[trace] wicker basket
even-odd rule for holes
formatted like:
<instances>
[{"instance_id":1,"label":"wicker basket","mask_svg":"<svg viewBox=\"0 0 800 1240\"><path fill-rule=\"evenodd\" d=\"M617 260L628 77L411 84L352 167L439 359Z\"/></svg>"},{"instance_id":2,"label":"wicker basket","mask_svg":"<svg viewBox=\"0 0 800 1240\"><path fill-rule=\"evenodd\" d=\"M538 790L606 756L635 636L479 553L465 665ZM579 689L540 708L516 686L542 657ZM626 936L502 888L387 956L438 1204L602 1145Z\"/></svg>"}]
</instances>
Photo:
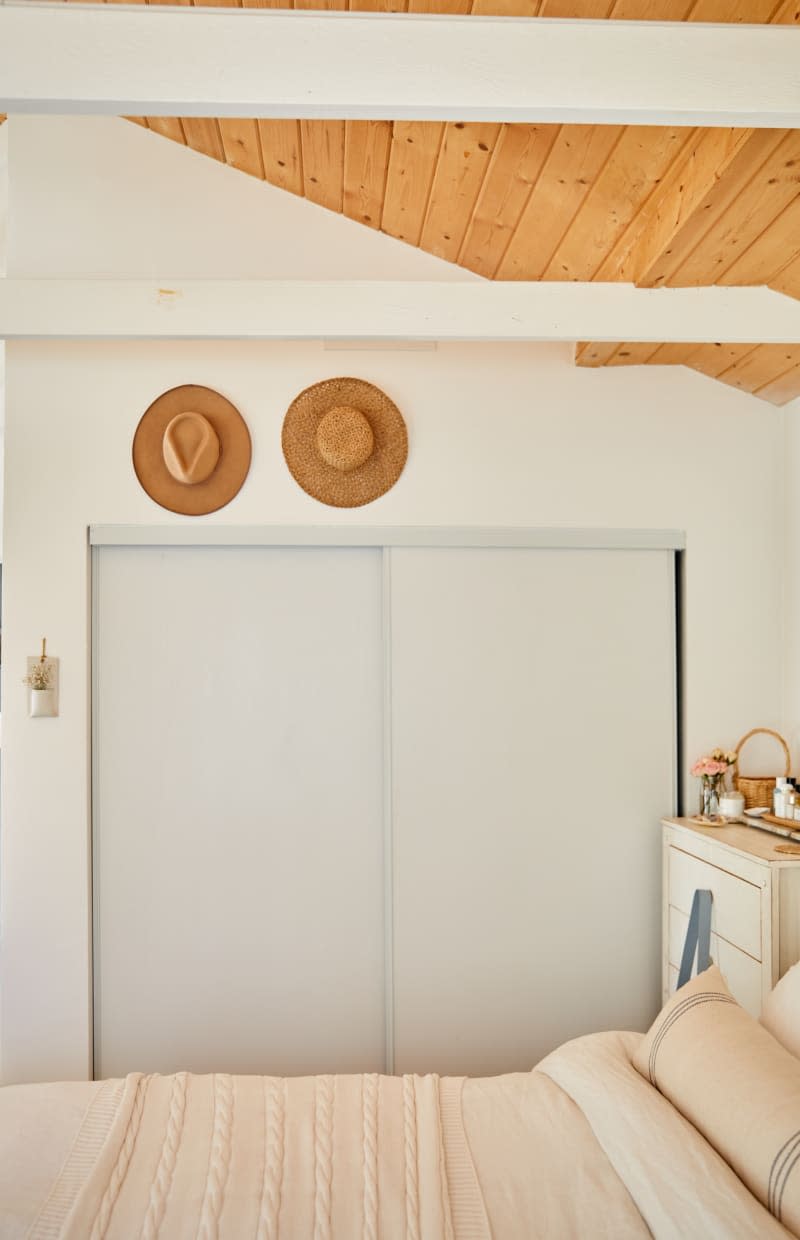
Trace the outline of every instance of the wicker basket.
<instances>
[{"instance_id":1,"label":"wicker basket","mask_svg":"<svg viewBox=\"0 0 800 1240\"><path fill-rule=\"evenodd\" d=\"M732 777L733 787L743 794L746 809L762 806L772 807L773 794L777 777L755 776L742 776L739 771L739 761L742 748L751 737L758 734L765 734L776 738L783 748L785 759L784 776L790 775L791 761L788 745L780 734L770 729L756 728L747 733L738 743L735 750L736 756Z\"/></svg>"}]
</instances>

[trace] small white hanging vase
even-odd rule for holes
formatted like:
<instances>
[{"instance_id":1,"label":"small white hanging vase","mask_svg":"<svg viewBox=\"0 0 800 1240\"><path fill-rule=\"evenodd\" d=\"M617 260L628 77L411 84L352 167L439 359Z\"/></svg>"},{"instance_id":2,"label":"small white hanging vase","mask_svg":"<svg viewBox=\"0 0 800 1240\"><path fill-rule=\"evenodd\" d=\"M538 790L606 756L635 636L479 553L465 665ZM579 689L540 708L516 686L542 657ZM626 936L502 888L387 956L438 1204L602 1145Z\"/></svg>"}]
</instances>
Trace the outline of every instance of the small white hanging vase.
<instances>
[{"instance_id":1,"label":"small white hanging vase","mask_svg":"<svg viewBox=\"0 0 800 1240\"><path fill-rule=\"evenodd\" d=\"M29 693L29 711L30 717L51 717L56 715L55 702L55 692L54 688L44 689L38 689L30 688Z\"/></svg>"}]
</instances>

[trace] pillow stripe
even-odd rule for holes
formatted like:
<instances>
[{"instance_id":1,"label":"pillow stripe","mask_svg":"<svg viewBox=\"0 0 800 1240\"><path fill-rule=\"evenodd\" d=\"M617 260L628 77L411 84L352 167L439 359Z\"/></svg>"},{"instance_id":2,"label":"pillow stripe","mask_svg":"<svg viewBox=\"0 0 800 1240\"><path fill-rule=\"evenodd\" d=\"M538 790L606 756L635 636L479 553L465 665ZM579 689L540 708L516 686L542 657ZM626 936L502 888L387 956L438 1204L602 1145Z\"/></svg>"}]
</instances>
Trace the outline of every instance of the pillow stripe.
<instances>
[{"instance_id":1,"label":"pillow stripe","mask_svg":"<svg viewBox=\"0 0 800 1240\"><path fill-rule=\"evenodd\" d=\"M763 1231L770 1218L800 1240L800 1062L734 1001L717 966L713 965L676 992L633 1054L633 1066L658 1089L714 1148L765 1208ZM686 1012L694 1012L689 1020L681 1021ZM663 1050L665 1033L672 1031Z\"/></svg>"},{"instance_id":2,"label":"pillow stripe","mask_svg":"<svg viewBox=\"0 0 800 1240\"><path fill-rule=\"evenodd\" d=\"M789 1161L784 1163L782 1175L782 1181L777 1195L776 1208L773 1212L779 1221L782 1219L783 1196L790 1176L800 1158L800 1133L796 1134L798 1139L793 1150L793 1155Z\"/></svg>"},{"instance_id":3,"label":"pillow stripe","mask_svg":"<svg viewBox=\"0 0 800 1240\"><path fill-rule=\"evenodd\" d=\"M712 991L703 991L687 997L677 1005L663 1023L653 1041L650 1051L648 1066L649 1079L651 1084L656 1085L655 1066L657 1054L666 1035L680 1018L693 1008L701 1004L712 1002L726 1003L735 1005L735 1001L731 996Z\"/></svg>"},{"instance_id":4,"label":"pillow stripe","mask_svg":"<svg viewBox=\"0 0 800 1240\"><path fill-rule=\"evenodd\" d=\"M800 1135L799 1131L788 1138L777 1152L771 1165L768 1186L768 1209L774 1213L775 1200L777 1192L777 1185L783 1165L790 1159Z\"/></svg>"}]
</instances>

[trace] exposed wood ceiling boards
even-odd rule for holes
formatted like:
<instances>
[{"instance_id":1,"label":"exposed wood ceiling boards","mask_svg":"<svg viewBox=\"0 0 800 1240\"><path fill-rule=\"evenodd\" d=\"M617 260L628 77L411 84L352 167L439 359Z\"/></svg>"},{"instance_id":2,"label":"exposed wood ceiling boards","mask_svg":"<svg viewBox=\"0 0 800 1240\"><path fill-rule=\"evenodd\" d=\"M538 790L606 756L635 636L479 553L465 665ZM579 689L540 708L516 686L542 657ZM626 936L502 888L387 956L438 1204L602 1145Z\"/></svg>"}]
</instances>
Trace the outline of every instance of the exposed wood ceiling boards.
<instances>
[{"instance_id":1,"label":"exposed wood ceiling boards","mask_svg":"<svg viewBox=\"0 0 800 1240\"><path fill-rule=\"evenodd\" d=\"M602 367L608 362L620 346L618 342L588 342L584 341L577 343L575 351L575 363L583 367L590 368Z\"/></svg>"},{"instance_id":2,"label":"exposed wood ceiling boards","mask_svg":"<svg viewBox=\"0 0 800 1240\"><path fill-rule=\"evenodd\" d=\"M658 347L658 345L651 342L638 342L638 343L621 344L606 364L610 366L641 365L647 363Z\"/></svg>"},{"instance_id":3,"label":"exposed wood ceiling boards","mask_svg":"<svg viewBox=\"0 0 800 1240\"><path fill-rule=\"evenodd\" d=\"M772 285L775 289L800 299L800 254L791 260L773 280Z\"/></svg>"},{"instance_id":4,"label":"exposed wood ceiling boards","mask_svg":"<svg viewBox=\"0 0 800 1240\"><path fill-rule=\"evenodd\" d=\"M457 16L470 14L472 0L408 0L408 11L414 13L443 13Z\"/></svg>"},{"instance_id":5,"label":"exposed wood ceiling boards","mask_svg":"<svg viewBox=\"0 0 800 1240\"><path fill-rule=\"evenodd\" d=\"M665 343L658 346L658 347L648 360L650 365L675 365L684 363L687 353L687 346L684 344L672 343Z\"/></svg>"},{"instance_id":6,"label":"exposed wood ceiling boards","mask_svg":"<svg viewBox=\"0 0 800 1240\"><path fill-rule=\"evenodd\" d=\"M256 121L249 119L220 119L219 124L220 134L225 160L228 164L256 177L263 178L263 163L257 125Z\"/></svg>"},{"instance_id":7,"label":"exposed wood ceiling boards","mask_svg":"<svg viewBox=\"0 0 800 1240\"><path fill-rule=\"evenodd\" d=\"M257 124L262 156L263 177L266 181L299 196L303 196L304 188L302 153L302 145L299 121L289 120L264 120L258 119Z\"/></svg>"},{"instance_id":8,"label":"exposed wood ceiling boards","mask_svg":"<svg viewBox=\"0 0 800 1240\"><path fill-rule=\"evenodd\" d=\"M540 279L558 246L566 237L593 185L606 166L623 133L619 126L564 126L559 129L547 158L515 225L509 243L493 276L499 279Z\"/></svg>"},{"instance_id":9,"label":"exposed wood ceiling boards","mask_svg":"<svg viewBox=\"0 0 800 1240\"><path fill-rule=\"evenodd\" d=\"M443 138L445 126L439 123L397 122L393 126L393 132L382 213L381 229L392 236L418 246L420 242L430 195Z\"/></svg>"},{"instance_id":10,"label":"exposed wood ceiling boards","mask_svg":"<svg viewBox=\"0 0 800 1240\"><path fill-rule=\"evenodd\" d=\"M593 278L632 280L641 285L767 284L800 298L800 134L785 131L697 130L603 259ZM649 352L641 345L586 343L577 345L576 361L579 366L599 366L684 364L781 406L800 395L800 346L662 345ZM772 6L699 0L686 15L692 20L797 23L800 19L800 2ZM594 237L602 231L595 221ZM589 255L588 240L582 253Z\"/></svg>"},{"instance_id":11,"label":"exposed wood ceiling boards","mask_svg":"<svg viewBox=\"0 0 800 1240\"><path fill-rule=\"evenodd\" d=\"M182 124L179 118L134 118L128 118L148 126L152 131L180 144L186 144L186 135Z\"/></svg>"},{"instance_id":12,"label":"exposed wood ceiling boards","mask_svg":"<svg viewBox=\"0 0 800 1240\"><path fill-rule=\"evenodd\" d=\"M796 363L800 361L800 347L771 345L761 345L748 353L741 355L717 376L722 381L749 393L756 392L776 377L793 368Z\"/></svg>"},{"instance_id":13,"label":"exposed wood ceiling boards","mask_svg":"<svg viewBox=\"0 0 800 1240\"><path fill-rule=\"evenodd\" d=\"M593 279L607 254L613 249L669 170L693 139L695 131L675 129L653 129L646 127L630 127L624 130L601 172L594 180L584 202L542 274L544 279Z\"/></svg>"},{"instance_id":14,"label":"exposed wood ceiling boards","mask_svg":"<svg viewBox=\"0 0 800 1240\"><path fill-rule=\"evenodd\" d=\"M339 213L343 210L344 176L345 126L344 121L300 121L300 128L302 152L304 196L318 205Z\"/></svg>"},{"instance_id":15,"label":"exposed wood ceiling boards","mask_svg":"<svg viewBox=\"0 0 800 1240\"><path fill-rule=\"evenodd\" d=\"M763 282L772 286L787 266L787 252L794 253L800 246L800 186L798 191L786 206L772 222L734 261L717 279L718 284L742 285Z\"/></svg>"},{"instance_id":16,"label":"exposed wood ceiling boards","mask_svg":"<svg viewBox=\"0 0 800 1240\"><path fill-rule=\"evenodd\" d=\"M495 147L493 159L469 222L457 262L485 277L492 277L499 267L521 215L559 133L557 126L503 126Z\"/></svg>"},{"instance_id":17,"label":"exposed wood ceiling boards","mask_svg":"<svg viewBox=\"0 0 800 1240\"><path fill-rule=\"evenodd\" d=\"M757 346L749 344L721 344L717 343L700 345L693 350L687 364L711 378L719 378L729 371L730 367L751 354Z\"/></svg>"},{"instance_id":18,"label":"exposed wood ceiling boards","mask_svg":"<svg viewBox=\"0 0 800 1240\"><path fill-rule=\"evenodd\" d=\"M720 381L778 405L783 405L800 395L800 345L734 344L667 344L657 345L610 343L580 343L576 349L576 365L583 367L598 367L628 365L667 365L682 364Z\"/></svg>"},{"instance_id":19,"label":"exposed wood ceiling boards","mask_svg":"<svg viewBox=\"0 0 800 1240\"><path fill-rule=\"evenodd\" d=\"M308 122L302 119L300 126L302 154L303 193L306 198L320 206L342 213L344 209L345 122L338 120ZM295 0L289 7L299 9L344 10L348 8L348 0ZM394 5L378 0L372 5L356 0L353 9L369 7L377 11L394 11ZM405 6L401 4L397 7L402 11Z\"/></svg>"},{"instance_id":20,"label":"exposed wood ceiling boards","mask_svg":"<svg viewBox=\"0 0 800 1240\"><path fill-rule=\"evenodd\" d=\"M335 9L355 11L433 13L456 15L551 17L561 18L714 22L763 24L771 22L788 23L798 22L799 0L119 0L123 3L180 4L192 6L299 9ZM118 0L96 0L113 4ZM73 0L81 4L87 0Z\"/></svg>"},{"instance_id":21,"label":"exposed wood ceiling boards","mask_svg":"<svg viewBox=\"0 0 800 1240\"><path fill-rule=\"evenodd\" d=\"M185 117L181 121L187 145L200 153L222 162L226 162L226 154L221 135L220 121L214 118L205 118Z\"/></svg>"},{"instance_id":22,"label":"exposed wood ceiling boards","mask_svg":"<svg viewBox=\"0 0 800 1240\"><path fill-rule=\"evenodd\" d=\"M364 122L351 122L345 126L343 211L345 215L374 229L380 228L392 139L392 125L383 121L374 123Z\"/></svg>"},{"instance_id":23,"label":"exposed wood ceiling boards","mask_svg":"<svg viewBox=\"0 0 800 1240\"><path fill-rule=\"evenodd\" d=\"M602 280L620 279L648 285L662 284L681 253L690 252L709 224L714 212L720 210L734 199L737 191L736 176L749 177L754 154L750 139L771 149L779 140L772 131L759 131L758 136L749 130L714 129L693 132L689 142L598 269L595 277Z\"/></svg>"},{"instance_id":24,"label":"exposed wood ceiling boards","mask_svg":"<svg viewBox=\"0 0 800 1240\"><path fill-rule=\"evenodd\" d=\"M640 283L764 282L763 266L776 278L792 261L795 251L784 244L784 229L793 230L793 173L780 158L797 139L783 131L694 130L581 126L523 126L411 122L257 121L258 143L250 122L207 122L186 122L182 137L188 145L428 251L493 279L628 279ZM772 0L296 0L297 7L357 6L361 9L519 14L538 16L719 22L799 22L800 5ZM746 195L747 228L740 238L736 222L739 195ZM164 122L153 121L150 128L180 141L177 122L169 133ZM792 292L793 279L781 285Z\"/></svg>"},{"instance_id":25,"label":"exposed wood ceiling boards","mask_svg":"<svg viewBox=\"0 0 800 1240\"><path fill-rule=\"evenodd\" d=\"M239 168L492 279L623 280L645 285L769 284L794 294L800 281L793 263L800 252L800 131L699 130L601 126L499 126L478 123L295 121L170 120L150 118L150 129Z\"/></svg>"},{"instance_id":26,"label":"exposed wood ceiling boards","mask_svg":"<svg viewBox=\"0 0 800 1240\"><path fill-rule=\"evenodd\" d=\"M542 0L538 15L556 18L581 17L589 20L602 19L609 17L615 5L614 0L580 0L577 5L574 0ZM576 8L580 8L580 13L576 12Z\"/></svg>"},{"instance_id":27,"label":"exposed wood ceiling boards","mask_svg":"<svg viewBox=\"0 0 800 1240\"><path fill-rule=\"evenodd\" d=\"M786 0L779 7L771 20L773 23L782 24L800 24L800 3L796 0Z\"/></svg>"},{"instance_id":28,"label":"exposed wood ceiling boards","mask_svg":"<svg viewBox=\"0 0 800 1240\"><path fill-rule=\"evenodd\" d=\"M484 276L500 280L623 281L643 285L765 284L800 299L800 131L377 121L162 119L129 118L164 136ZM334 8L368 11L672 21L800 24L800 0L184 0L185 4L224 3L229 7ZM779 403L800 393L796 359L781 355L782 346L705 346L588 344L577 347L579 365L685 364Z\"/></svg>"},{"instance_id":29,"label":"exposed wood ceiling boards","mask_svg":"<svg viewBox=\"0 0 800 1240\"><path fill-rule=\"evenodd\" d=\"M757 395L778 405L786 404L800 394L800 361L794 367L778 376L758 389Z\"/></svg>"},{"instance_id":30,"label":"exposed wood ceiling boards","mask_svg":"<svg viewBox=\"0 0 800 1240\"><path fill-rule=\"evenodd\" d=\"M419 245L425 250L441 258L456 262L458 257L501 130L501 125L456 123L445 125Z\"/></svg>"},{"instance_id":31,"label":"exposed wood ceiling boards","mask_svg":"<svg viewBox=\"0 0 800 1240\"><path fill-rule=\"evenodd\" d=\"M639 279L640 283L663 283L677 287L721 282L735 263L741 268L742 277L730 283L766 283L793 254L786 248L793 239L796 249L800 247L800 232L786 230L780 218L788 206L800 196L800 131L784 132L762 162L763 146L738 176L723 175L718 185L728 200L720 214L704 210L705 232L690 252L680 251L680 262L675 266L675 246L671 258L671 268L668 276L663 274L653 279ZM783 242L783 262L773 256L769 270L764 270L756 263L744 264L747 252L775 224L777 228L776 244ZM755 140L755 134L741 151L745 159ZM750 172L744 185L740 180Z\"/></svg>"}]
</instances>

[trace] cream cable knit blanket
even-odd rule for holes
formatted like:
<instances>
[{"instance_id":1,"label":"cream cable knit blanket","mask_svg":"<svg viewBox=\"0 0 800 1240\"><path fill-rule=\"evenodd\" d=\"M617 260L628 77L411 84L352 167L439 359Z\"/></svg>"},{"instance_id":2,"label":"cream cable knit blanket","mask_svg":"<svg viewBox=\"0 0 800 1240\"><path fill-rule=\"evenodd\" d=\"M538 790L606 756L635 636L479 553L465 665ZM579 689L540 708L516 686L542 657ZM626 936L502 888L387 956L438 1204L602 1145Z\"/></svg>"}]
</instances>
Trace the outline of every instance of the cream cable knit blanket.
<instances>
[{"instance_id":1,"label":"cream cable knit blanket","mask_svg":"<svg viewBox=\"0 0 800 1240\"><path fill-rule=\"evenodd\" d=\"M96 1094L57 1181L29 1233L31 1240L128 1240L132 1237L217 1240L308 1238L315 1240L378 1240L379 1236L416 1240L490 1240L490 1230L461 1120L461 1078L345 1076L286 1079L181 1073L173 1076L130 1075L125 1081L106 1081Z\"/></svg>"},{"instance_id":2,"label":"cream cable knit blanket","mask_svg":"<svg viewBox=\"0 0 800 1240\"><path fill-rule=\"evenodd\" d=\"M253 1076L131 1076L122 1081L11 1086L0 1089L0 1237L4 1240L195 1240L566 1240L710 1240L786 1240L788 1233L753 1196L721 1157L677 1110L637 1072L630 1061L641 1035L609 1033L580 1038L549 1055L534 1071L484 1079L354 1076L279 1079Z\"/></svg>"}]
</instances>

